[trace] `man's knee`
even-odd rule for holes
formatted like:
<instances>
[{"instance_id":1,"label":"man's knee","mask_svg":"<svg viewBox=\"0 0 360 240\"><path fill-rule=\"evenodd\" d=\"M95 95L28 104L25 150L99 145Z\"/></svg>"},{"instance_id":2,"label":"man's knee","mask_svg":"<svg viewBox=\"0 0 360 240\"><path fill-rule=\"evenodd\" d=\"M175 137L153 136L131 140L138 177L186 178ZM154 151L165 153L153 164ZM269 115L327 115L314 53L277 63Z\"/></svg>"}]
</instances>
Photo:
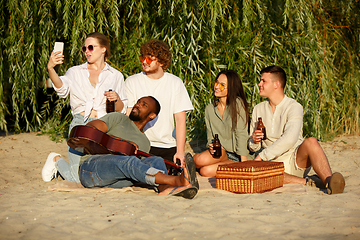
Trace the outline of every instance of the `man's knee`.
<instances>
[{"instance_id":1,"label":"man's knee","mask_svg":"<svg viewBox=\"0 0 360 240\"><path fill-rule=\"evenodd\" d=\"M305 139L301 145L305 146L308 149L312 149L319 148L320 146L320 145L317 139L313 137L308 137L310 138Z\"/></svg>"},{"instance_id":2,"label":"man's knee","mask_svg":"<svg viewBox=\"0 0 360 240\"><path fill-rule=\"evenodd\" d=\"M304 143L306 140L307 143L312 145L319 144L317 139L314 137L310 137L306 139L305 138Z\"/></svg>"}]
</instances>

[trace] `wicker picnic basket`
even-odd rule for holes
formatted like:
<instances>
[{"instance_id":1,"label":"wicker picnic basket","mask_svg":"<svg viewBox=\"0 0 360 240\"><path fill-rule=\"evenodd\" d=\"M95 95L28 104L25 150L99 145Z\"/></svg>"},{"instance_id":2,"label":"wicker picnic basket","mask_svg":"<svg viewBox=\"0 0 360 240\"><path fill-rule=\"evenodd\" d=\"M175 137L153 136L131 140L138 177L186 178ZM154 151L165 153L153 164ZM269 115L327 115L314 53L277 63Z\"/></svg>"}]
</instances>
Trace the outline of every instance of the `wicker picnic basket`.
<instances>
[{"instance_id":1,"label":"wicker picnic basket","mask_svg":"<svg viewBox=\"0 0 360 240\"><path fill-rule=\"evenodd\" d=\"M236 193L259 193L272 190L279 187L283 186L283 182L284 164L281 162L259 161L247 161L243 162L235 163L224 165L219 165L217 169L216 178L216 188Z\"/></svg>"}]
</instances>

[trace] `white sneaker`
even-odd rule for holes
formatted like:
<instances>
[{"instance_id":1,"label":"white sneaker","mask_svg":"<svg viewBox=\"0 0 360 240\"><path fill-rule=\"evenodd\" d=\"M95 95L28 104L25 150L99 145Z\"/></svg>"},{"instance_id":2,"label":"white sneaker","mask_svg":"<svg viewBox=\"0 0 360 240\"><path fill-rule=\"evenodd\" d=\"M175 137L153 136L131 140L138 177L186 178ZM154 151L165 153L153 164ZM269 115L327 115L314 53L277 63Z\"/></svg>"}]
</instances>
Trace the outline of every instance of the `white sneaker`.
<instances>
[{"instance_id":1,"label":"white sneaker","mask_svg":"<svg viewBox=\"0 0 360 240\"><path fill-rule=\"evenodd\" d=\"M57 172L56 165L55 167L55 162L52 160L57 156L61 156L60 154L52 152L48 156L44 166L42 170L42 179L46 182L50 182L55 176Z\"/></svg>"}]
</instances>

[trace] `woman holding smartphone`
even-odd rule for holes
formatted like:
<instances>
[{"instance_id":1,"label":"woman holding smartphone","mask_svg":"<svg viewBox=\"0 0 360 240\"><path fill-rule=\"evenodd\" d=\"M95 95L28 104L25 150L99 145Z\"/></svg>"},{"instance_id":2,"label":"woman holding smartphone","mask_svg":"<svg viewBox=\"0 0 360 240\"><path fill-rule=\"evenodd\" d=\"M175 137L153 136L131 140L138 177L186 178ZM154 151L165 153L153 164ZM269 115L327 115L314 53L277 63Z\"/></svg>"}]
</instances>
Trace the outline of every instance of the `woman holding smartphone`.
<instances>
[{"instance_id":1,"label":"woman holding smartphone","mask_svg":"<svg viewBox=\"0 0 360 240\"><path fill-rule=\"evenodd\" d=\"M106 36L97 32L87 35L82 50L87 60L84 64L72 67L68 69L64 76L59 77L54 68L55 66L63 63L64 55L59 51L52 52L47 66L50 78L53 84L54 89L60 97L65 98L70 94L70 103L73 119L70 125L69 133L74 126L79 125L84 125L90 121L101 117L106 114L106 98L110 101L115 101L115 111L126 113L127 101L123 75L117 70L111 67L106 61L110 54L110 43ZM68 155L69 163L56 153L50 153L42 170L42 179L47 182L53 180L58 170L64 179L73 182L79 182L78 170L80 158L83 154L73 149L69 148Z\"/></svg>"},{"instance_id":2,"label":"woman holding smartphone","mask_svg":"<svg viewBox=\"0 0 360 240\"><path fill-rule=\"evenodd\" d=\"M207 131L207 137L209 149L201 153L194 155L194 160L197 168L200 168L200 175L208 177L215 177L218 165L243 161L247 161L248 152L247 148L248 132L248 124L249 114L248 105L240 77L234 70L226 70L219 73L215 78L214 93L214 101L205 108L205 119ZM222 152L221 157L218 158L214 156L214 151L212 141L216 135L217 134L222 146Z\"/></svg>"}]
</instances>

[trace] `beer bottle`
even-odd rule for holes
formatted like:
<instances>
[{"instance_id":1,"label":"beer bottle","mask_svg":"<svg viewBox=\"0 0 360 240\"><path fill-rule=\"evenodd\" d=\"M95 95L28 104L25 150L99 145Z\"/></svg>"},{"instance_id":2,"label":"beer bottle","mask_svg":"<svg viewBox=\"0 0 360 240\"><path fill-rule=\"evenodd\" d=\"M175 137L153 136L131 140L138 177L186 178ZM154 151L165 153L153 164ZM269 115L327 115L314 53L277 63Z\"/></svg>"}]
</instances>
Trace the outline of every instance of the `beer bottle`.
<instances>
[{"instance_id":1,"label":"beer bottle","mask_svg":"<svg viewBox=\"0 0 360 240\"><path fill-rule=\"evenodd\" d=\"M262 119L260 116L258 119L258 123L257 130L260 130L264 135L265 136L261 139L265 140L266 138L266 129L262 121Z\"/></svg>"},{"instance_id":2,"label":"beer bottle","mask_svg":"<svg viewBox=\"0 0 360 240\"><path fill-rule=\"evenodd\" d=\"M220 158L222 154L222 151L220 142L218 136L218 134L215 134L215 136L213 140L213 148L214 152L213 157L216 158Z\"/></svg>"},{"instance_id":3,"label":"beer bottle","mask_svg":"<svg viewBox=\"0 0 360 240\"><path fill-rule=\"evenodd\" d=\"M107 98L106 100L106 111L107 113L114 112L115 110L115 101L109 101ZM109 91L112 91L112 89L109 89Z\"/></svg>"}]
</instances>

